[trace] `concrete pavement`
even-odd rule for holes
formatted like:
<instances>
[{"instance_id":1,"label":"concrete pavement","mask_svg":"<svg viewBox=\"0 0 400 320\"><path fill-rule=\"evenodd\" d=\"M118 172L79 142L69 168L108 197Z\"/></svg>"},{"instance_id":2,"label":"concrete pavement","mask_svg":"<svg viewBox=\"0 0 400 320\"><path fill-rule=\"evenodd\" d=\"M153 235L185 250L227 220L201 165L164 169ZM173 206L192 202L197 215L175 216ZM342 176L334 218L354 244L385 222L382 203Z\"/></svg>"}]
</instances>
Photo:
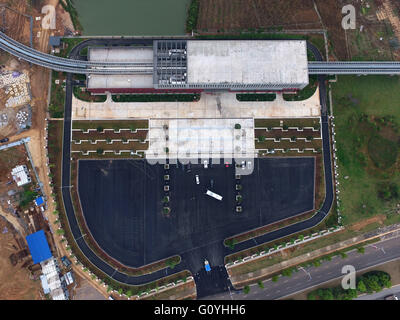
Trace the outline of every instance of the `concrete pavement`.
<instances>
[{"instance_id":1,"label":"concrete pavement","mask_svg":"<svg viewBox=\"0 0 400 320\"><path fill-rule=\"evenodd\" d=\"M127 119L139 118L140 119L149 119L170 118L174 119L191 118L210 118L214 119L227 118L285 118L308 117L320 117L321 111L319 96L319 89L317 89L313 96L306 100L302 101L285 101L281 94L277 94L275 101L241 102L236 99L236 93L231 92L211 93L202 93L199 101L193 102L135 102L117 103L113 102L110 94L104 103L89 102L83 101L73 97L72 104L72 116L73 120Z\"/></svg>"}]
</instances>

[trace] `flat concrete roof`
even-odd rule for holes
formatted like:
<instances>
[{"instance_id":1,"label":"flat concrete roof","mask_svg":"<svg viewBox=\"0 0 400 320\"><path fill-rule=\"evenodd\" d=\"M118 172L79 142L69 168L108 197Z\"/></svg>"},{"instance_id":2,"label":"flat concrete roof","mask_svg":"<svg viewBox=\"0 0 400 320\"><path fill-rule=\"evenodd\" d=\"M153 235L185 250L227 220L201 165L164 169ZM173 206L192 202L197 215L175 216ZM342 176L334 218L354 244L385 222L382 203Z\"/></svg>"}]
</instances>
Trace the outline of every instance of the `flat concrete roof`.
<instances>
[{"instance_id":1,"label":"flat concrete roof","mask_svg":"<svg viewBox=\"0 0 400 320\"><path fill-rule=\"evenodd\" d=\"M151 75L96 75L92 74L88 79L88 83L87 85L88 89L109 89L132 88L153 88L153 76Z\"/></svg>"},{"instance_id":2,"label":"flat concrete roof","mask_svg":"<svg viewBox=\"0 0 400 320\"><path fill-rule=\"evenodd\" d=\"M97 47L90 47L88 54L88 60L94 62L98 61L115 62L136 62L153 63L153 47L136 47L132 46L130 47L113 47L109 48Z\"/></svg>"},{"instance_id":3,"label":"flat concrete roof","mask_svg":"<svg viewBox=\"0 0 400 320\"><path fill-rule=\"evenodd\" d=\"M188 84L209 84L214 83L247 84L308 84L308 63L307 56L306 41L300 40L275 40L271 41L265 40L189 40L187 43L187 80Z\"/></svg>"}]
</instances>

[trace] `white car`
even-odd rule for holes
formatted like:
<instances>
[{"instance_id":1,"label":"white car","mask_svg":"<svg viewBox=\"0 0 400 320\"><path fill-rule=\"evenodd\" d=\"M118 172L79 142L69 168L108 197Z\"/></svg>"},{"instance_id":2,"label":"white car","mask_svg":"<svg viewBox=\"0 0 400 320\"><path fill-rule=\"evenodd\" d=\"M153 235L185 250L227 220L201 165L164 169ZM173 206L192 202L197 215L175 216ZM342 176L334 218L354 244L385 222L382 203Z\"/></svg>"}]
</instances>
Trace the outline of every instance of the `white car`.
<instances>
[{"instance_id":1,"label":"white car","mask_svg":"<svg viewBox=\"0 0 400 320\"><path fill-rule=\"evenodd\" d=\"M208 161L206 160L204 160L204 168L208 168Z\"/></svg>"},{"instance_id":2,"label":"white car","mask_svg":"<svg viewBox=\"0 0 400 320\"><path fill-rule=\"evenodd\" d=\"M241 164L241 168L244 169L246 168L245 163L245 161L242 161Z\"/></svg>"},{"instance_id":3,"label":"white car","mask_svg":"<svg viewBox=\"0 0 400 320\"><path fill-rule=\"evenodd\" d=\"M248 161L247 164L247 168L250 169L252 168L252 165L251 161Z\"/></svg>"},{"instance_id":4,"label":"white car","mask_svg":"<svg viewBox=\"0 0 400 320\"><path fill-rule=\"evenodd\" d=\"M197 186L199 183L200 185L199 175L196 175L195 178Z\"/></svg>"}]
</instances>

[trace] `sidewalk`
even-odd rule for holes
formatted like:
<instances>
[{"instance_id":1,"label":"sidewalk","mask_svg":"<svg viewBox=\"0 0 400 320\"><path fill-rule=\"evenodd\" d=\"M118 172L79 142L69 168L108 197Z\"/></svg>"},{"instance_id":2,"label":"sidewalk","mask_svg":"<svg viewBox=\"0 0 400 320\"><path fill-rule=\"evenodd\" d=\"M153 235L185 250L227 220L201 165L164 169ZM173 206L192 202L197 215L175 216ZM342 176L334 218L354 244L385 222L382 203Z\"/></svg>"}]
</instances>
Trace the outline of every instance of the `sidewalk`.
<instances>
[{"instance_id":1,"label":"sidewalk","mask_svg":"<svg viewBox=\"0 0 400 320\"><path fill-rule=\"evenodd\" d=\"M135 118L142 119L173 118L173 119L186 118L283 118L310 117L320 117L320 112L319 89L317 88L315 94L307 100L301 101L285 101L281 94L277 94L275 101L269 102L265 101L253 102L239 102L236 98L236 93L231 93L227 92L210 94L202 93L199 101L195 102L136 102L116 103L111 100L110 94L104 103L87 102L79 100L73 96L72 107L72 120L131 119Z\"/></svg>"}]
</instances>

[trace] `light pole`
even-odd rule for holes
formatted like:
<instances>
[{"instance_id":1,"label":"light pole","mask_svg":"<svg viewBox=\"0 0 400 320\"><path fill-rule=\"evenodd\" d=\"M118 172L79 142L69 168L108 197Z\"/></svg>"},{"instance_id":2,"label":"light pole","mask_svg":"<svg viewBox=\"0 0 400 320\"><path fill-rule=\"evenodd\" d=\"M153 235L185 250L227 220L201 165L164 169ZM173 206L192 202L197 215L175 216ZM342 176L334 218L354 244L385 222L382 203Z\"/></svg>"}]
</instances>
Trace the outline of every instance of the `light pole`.
<instances>
[{"instance_id":1,"label":"light pole","mask_svg":"<svg viewBox=\"0 0 400 320\"><path fill-rule=\"evenodd\" d=\"M310 273L306 271L303 267L299 267L299 269L303 270L309 277L309 280L313 279L312 278Z\"/></svg>"}]
</instances>

